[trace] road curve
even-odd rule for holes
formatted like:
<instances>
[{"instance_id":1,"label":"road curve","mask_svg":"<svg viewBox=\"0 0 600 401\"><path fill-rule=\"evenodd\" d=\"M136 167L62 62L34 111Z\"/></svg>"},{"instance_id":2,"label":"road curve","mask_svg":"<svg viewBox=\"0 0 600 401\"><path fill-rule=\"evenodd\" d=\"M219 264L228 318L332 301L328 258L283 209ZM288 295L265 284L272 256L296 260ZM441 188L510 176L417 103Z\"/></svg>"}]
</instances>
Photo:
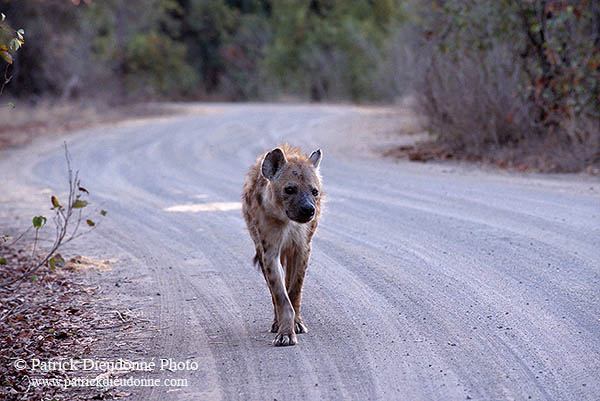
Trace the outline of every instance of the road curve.
<instances>
[{"instance_id":1,"label":"road curve","mask_svg":"<svg viewBox=\"0 0 600 401\"><path fill-rule=\"evenodd\" d=\"M199 370L159 373L189 378L189 386L172 391L159 387L138 388L132 397L142 400L198 399L251 400L355 399L360 400L460 400L471 399L598 400L600 394L600 183L590 177L525 175L473 170L468 167L413 164L372 157L367 137L374 135L377 110L345 106L239 105L199 105L195 113L161 120L138 121L69 135L70 152L87 188L109 213L102 227L79 246L98 257L119 257L113 278L128 278L112 290L118 299L131 300L160 327L147 341L144 356L198 361ZM297 347L271 347L271 301L264 280L251 265L253 250L238 204L246 171L260 153L285 140L308 151L321 147L325 153L321 166L327 202L315 240L305 286L303 315L310 332L299 336ZM0 207L15 212L18 188L64 188L64 163L60 138L1 154L2 190L7 196Z\"/></svg>"}]
</instances>

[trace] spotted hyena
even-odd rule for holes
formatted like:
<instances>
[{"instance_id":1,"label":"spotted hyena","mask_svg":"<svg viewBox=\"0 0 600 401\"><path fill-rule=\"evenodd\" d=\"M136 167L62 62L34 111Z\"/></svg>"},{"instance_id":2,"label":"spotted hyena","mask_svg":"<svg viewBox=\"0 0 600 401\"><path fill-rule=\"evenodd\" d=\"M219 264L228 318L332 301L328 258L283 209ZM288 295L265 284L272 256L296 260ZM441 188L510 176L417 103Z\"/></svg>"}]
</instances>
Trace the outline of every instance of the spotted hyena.
<instances>
[{"instance_id":1,"label":"spotted hyena","mask_svg":"<svg viewBox=\"0 0 600 401\"><path fill-rule=\"evenodd\" d=\"M277 334L273 342L277 346L295 345L297 342L296 333L306 333L307 329L300 316L300 309L303 283L311 250L311 241L317 227L320 214L321 186L318 168L323 154L320 149L307 156L299 148L287 145L282 145L262 155L250 169L243 189L243 215L256 249L254 261L260 266L270 291L275 312L271 331Z\"/></svg>"}]
</instances>

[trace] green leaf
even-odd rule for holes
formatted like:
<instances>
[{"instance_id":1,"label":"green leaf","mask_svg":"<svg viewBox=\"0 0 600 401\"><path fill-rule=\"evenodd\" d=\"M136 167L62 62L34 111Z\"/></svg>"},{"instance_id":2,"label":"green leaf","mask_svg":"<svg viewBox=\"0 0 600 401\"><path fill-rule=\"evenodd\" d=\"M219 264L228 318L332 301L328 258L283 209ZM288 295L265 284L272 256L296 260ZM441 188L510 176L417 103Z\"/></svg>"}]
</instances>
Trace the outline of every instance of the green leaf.
<instances>
[{"instance_id":1,"label":"green leaf","mask_svg":"<svg viewBox=\"0 0 600 401\"><path fill-rule=\"evenodd\" d=\"M0 56L3 60L9 64L11 64L13 63L13 59L9 52L7 50L1 49L0 50Z\"/></svg>"},{"instance_id":2,"label":"green leaf","mask_svg":"<svg viewBox=\"0 0 600 401\"><path fill-rule=\"evenodd\" d=\"M5 265L7 264L7 260L3 257L0 257L0 265Z\"/></svg>"},{"instance_id":3,"label":"green leaf","mask_svg":"<svg viewBox=\"0 0 600 401\"><path fill-rule=\"evenodd\" d=\"M55 254L53 257L48 260L48 264L51 270L54 271L57 265L61 267L66 265L66 262L63 257L59 254Z\"/></svg>"},{"instance_id":4,"label":"green leaf","mask_svg":"<svg viewBox=\"0 0 600 401\"><path fill-rule=\"evenodd\" d=\"M91 227L95 226L95 224L92 220L88 219L86 221L87 225Z\"/></svg>"},{"instance_id":5,"label":"green leaf","mask_svg":"<svg viewBox=\"0 0 600 401\"><path fill-rule=\"evenodd\" d=\"M106 216L107 213L106 210L101 210L100 213L102 216Z\"/></svg>"},{"instance_id":6,"label":"green leaf","mask_svg":"<svg viewBox=\"0 0 600 401\"><path fill-rule=\"evenodd\" d=\"M32 275L31 278L34 283L37 283L38 279L36 275Z\"/></svg>"},{"instance_id":7,"label":"green leaf","mask_svg":"<svg viewBox=\"0 0 600 401\"><path fill-rule=\"evenodd\" d=\"M88 202L84 200L80 200L78 199L73 202L72 207L74 209L80 209L86 207L88 204Z\"/></svg>"},{"instance_id":8,"label":"green leaf","mask_svg":"<svg viewBox=\"0 0 600 401\"><path fill-rule=\"evenodd\" d=\"M20 28L22 29L18 29L16 32L22 35L24 35L25 31L24 33L24 29Z\"/></svg>"},{"instance_id":9,"label":"green leaf","mask_svg":"<svg viewBox=\"0 0 600 401\"><path fill-rule=\"evenodd\" d=\"M36 229L40 229L46 222L47 221L46 217L42 216L34 216L32 220L33 225Z\"/></svg>"},{"instance_id":10,"label":"green leaf","mask_svg":"<svg viewBox=\"0 0 600 401\"><path fill-rule=\"evenodd\" d=\"M21 42L17 39L12 39L10 42L10 46L11 50L16 51L20 48L21 44Z\"/></svg>"},{"instance_id":11,"label":"green leaf","mask_svg":"<svg viewBox=\"0 0 600 401\"><path fill-rule=\"evenodd\" d=\"M15 106L14 103L10 102L9 101L8 106L9 108L13 108L14 110Z\"/></svg>"},{"instance_id":12,"label":"green leaf","mask_svg":"<svg viewBox=\"0 0 600 401\"><path fill-rule=\"evenodd\" d=\"M56 265L62 267L66 265L66 261L64 259L61 255L57 253L48 261L49 264L51 269L54 269Z\"/></svg>"}]
</instances>

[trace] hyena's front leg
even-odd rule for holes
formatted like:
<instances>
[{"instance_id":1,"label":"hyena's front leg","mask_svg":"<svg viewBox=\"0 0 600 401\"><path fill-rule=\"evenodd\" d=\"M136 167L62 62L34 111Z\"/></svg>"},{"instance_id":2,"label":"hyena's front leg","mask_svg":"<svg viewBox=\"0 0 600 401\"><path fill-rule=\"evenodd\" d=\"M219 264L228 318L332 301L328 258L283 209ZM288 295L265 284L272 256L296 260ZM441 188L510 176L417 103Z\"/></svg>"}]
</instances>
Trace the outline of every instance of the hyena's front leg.
<instances>
[{"instance_id":1,"label":"hyena's front leg","mask_svg":"<svg viewBox=\"0 0 600 401\"><path fill-rule=\"evenodd\" d=\"M274 293L271 293L273 306L274 312L274 316L270 331L270 332L275 333L277 333L279 329L279 327L277 319L277 306L275 298L273 294Z\"/></svg>"},{"instance_id":2,"label":"hyena's front leg","mask_svg":"<svg viewBox=\"0 0 600 401\"><path fill-rule=\"evenodd\" d=\"M256 247L256 259L257 259L266 282L270 292L272 300L274 312L274 317L272 325L270 331L273 333L277 333L279 328L277 318L277 302L274 294L269 283L269 274L266 268L265 257L264 256L263 247ZM263 246L267 243L263 241Z\"/></svg>"},{"instance_id":3,"label":"hyena's front leg","mask_svg":"<svg viewBox=\"0 0 600 401\"><path fill-rule=\"evenodd\" d=\"M288 265L286 281L287 281L287 290L290 301L295 312L295 333L306 333L309 331L303 322L300 314L302 295L302 291L303 283L307 268L310 255L310 244L306 248L299 251L294 252L293 256L292 263Z\"/></svg>"},{"instance_id":4,"label":"hyena's front leg","mask_svg":"<svg viewBox=\"0 0 600 401\"><path fill-rule=\"evenodd\" d=\"M273 343L277 346L295 345L297 341L294 329L294 323L295 313L289 298L285 287L281 264L278 250L268 250L264 255L265 277L273 299L275 307L278 329L277 334Z\"/></svg>"}]
</instances>

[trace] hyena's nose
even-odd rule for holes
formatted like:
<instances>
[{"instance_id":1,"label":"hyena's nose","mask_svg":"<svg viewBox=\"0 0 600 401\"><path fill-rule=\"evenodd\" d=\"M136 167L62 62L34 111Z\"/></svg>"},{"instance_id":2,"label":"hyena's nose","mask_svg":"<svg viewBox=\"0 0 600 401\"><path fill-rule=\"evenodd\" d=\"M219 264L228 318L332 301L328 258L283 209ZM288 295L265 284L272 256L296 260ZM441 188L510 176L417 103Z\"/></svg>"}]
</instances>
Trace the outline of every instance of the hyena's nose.
<instances>
[{"instance_id":1,"label":"hyena's nose","mask_svg":"<svg viewBox=\"0 0 600 401\"><path fill-rule=\"evenodd\" d=\"M313 205L309 204L301 207L301 211L302 215L308 217L312 217L315 213L315 208Z\"/></svg>"}]
</instances>

